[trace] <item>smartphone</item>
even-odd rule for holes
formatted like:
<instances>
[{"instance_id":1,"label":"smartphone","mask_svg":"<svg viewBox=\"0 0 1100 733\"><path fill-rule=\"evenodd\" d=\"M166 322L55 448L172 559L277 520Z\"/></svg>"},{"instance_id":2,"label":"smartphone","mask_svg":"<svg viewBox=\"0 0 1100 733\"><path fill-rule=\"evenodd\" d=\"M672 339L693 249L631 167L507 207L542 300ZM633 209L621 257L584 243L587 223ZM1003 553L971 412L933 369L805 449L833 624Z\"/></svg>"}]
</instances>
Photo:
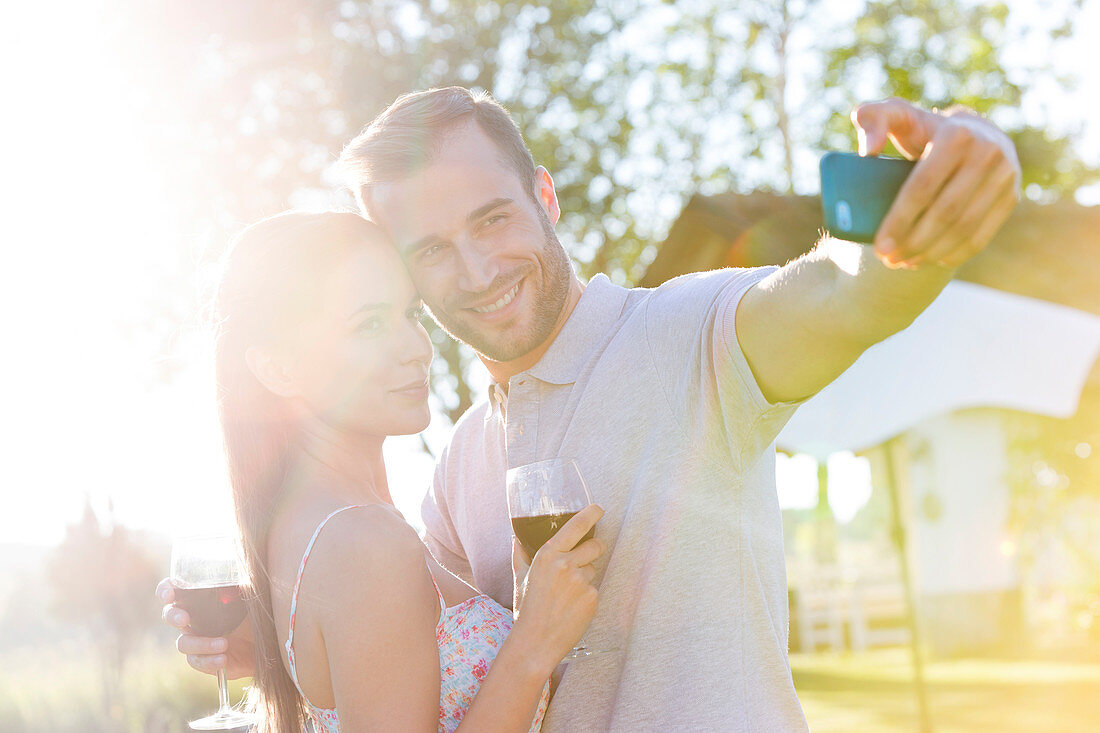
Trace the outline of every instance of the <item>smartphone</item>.
<instances>
[{"instance_id":1,"label":"smartphone","mask_svg":"<svg viewBox=\"0 0 1100 733\"><path fill-rule=\"evenodd\" d=\"M898 158L871 156L865 157L850 153L830 152L823 156L820 163L822 201L825 226L829 233L840 239L870 244L902 185L916 163Z\"/></svg>"}]
</instances>

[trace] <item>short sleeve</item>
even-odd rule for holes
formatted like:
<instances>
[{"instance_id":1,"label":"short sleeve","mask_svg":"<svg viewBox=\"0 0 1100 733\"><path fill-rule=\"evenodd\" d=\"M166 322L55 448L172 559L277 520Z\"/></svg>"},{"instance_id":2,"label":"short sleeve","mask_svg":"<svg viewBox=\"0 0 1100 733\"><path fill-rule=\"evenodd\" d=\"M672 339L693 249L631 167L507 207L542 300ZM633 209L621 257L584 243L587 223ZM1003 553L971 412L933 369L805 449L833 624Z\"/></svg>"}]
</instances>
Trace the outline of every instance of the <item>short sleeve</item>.
<instances>
[{"instance_id":1,"label":"short sleeve","mask_svg":"<svg viewBox=\"0 0 1100 733\"><path fill-rule=\"evenodd\" d=\"M737 306L748 290L778 268L772 267L755 268L732 268L676 278L657 289L647 306L647 337L661 389L691 443L700 446L705 453L725 464L732 462L737 465L755 461L771 444L798 403L769 403L763 394L737 341L735 323Z\"/></svg>"},{"instance_id":2,"label":"short sleeve","mask_svg":"<svg viewBox=\"0 0 1100 733\"><path fill-rule=\"evenodd\" d=\"M460 542L448 509L445 462L449 451L444 451L436 468L432 485L422 502L421 515L425 527L424 542L436 560L448 570L468 582L473 582L471 566Z\"/></svg>"},{"instance_id":3,"label":"short sleeve","mask_svg":"<svg viewBox=\"0 0 1100 733\"><path fill-rule=\"evenodd\" d=\"M751 287L779 268L763 267L753 270L758 275L749 284L739 283L723 292L716 306L713 330L713 366L718 386L719 397L723 404L723 409L730 409L730 394L744 393L744 402L751 404L752 421L747 430L740 438L743 455L757 454L772 443L801 402L769 402L763 393L738 341L736 330L736 313L742 299Z\"/></svg>"}]
</instances>

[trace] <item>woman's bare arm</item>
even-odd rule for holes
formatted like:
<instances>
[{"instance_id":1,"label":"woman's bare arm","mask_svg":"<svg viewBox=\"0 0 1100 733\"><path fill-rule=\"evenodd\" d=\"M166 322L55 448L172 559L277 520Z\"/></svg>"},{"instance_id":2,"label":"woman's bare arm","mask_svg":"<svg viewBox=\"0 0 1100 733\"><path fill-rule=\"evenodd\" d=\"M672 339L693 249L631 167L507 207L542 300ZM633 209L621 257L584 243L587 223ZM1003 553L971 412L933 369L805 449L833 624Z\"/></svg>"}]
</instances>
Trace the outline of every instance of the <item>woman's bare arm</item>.
<instances>
[{"instance_id":1,"label":"woman's bare arm","mask_svg":"<svg viewBox=\"0 0 1100 733\"><path fill-rule=\"evenodd\" d=\"M299 613L316 613L328 656L333 696L344 731L436 731L440 701L440 664L435 633L440 606L418 537L409 526L371 512L351 512L335 519L315 547L309 568L312 599L299 595ZM601 543L593 539L570 551L563 551L581 538L603 513L597 506L578 514L573 527L567 524L533 561L524 599L524 613L495 659L460 727L460 731L526 732L530 727L547 679L566 651L578 640L596 611L596 593L592 585L592 562L604 551ZM311 691L307 681L302 681L308 695Z\"/></svg>"}]
</instances>

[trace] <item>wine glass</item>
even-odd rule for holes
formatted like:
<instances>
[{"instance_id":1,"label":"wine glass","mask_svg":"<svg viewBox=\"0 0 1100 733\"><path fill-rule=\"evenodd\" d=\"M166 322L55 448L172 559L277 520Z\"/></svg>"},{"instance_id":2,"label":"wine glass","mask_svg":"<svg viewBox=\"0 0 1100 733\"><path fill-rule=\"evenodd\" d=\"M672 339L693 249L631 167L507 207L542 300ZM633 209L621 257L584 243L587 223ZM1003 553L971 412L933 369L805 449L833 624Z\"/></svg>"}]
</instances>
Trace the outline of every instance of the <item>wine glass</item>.
<instances>
[{"instance_id":1,"label":"wine glass","mask_svg":"<svg viewBox=\"0 0 1100 733\"><path fill-rule=\"evenodd\" d=\"M247 611L240 588L245 584L246 575L240 563L234 536L220 534L179 537L173 542L170 575L175 595L175 604L189 613L191 630L198 635L212 637L225 636L242 622ZM215 714L188 723L192 730L231 730L252 725L258 720L257 716L233 708L229 702L225 669L219 669L217 673L219 692L219 709Z\"/></svg>"},{"instance_id":2,"label":"wine glass","mask_svg":"<svg viewBox=\"0 0 1100 733\"><path fill-rule=\"evenodd\" d=\"M524 465L508 470L506 476L508 506L514 534L530 558L573 516L592 502L586 483L576 461L570 458L554 458ZM593 656L613 649L589 649L583 638L564 658L563 662ZM582 538L581 542L594 537L594 527Z\"/></svg>"}]
</instances>

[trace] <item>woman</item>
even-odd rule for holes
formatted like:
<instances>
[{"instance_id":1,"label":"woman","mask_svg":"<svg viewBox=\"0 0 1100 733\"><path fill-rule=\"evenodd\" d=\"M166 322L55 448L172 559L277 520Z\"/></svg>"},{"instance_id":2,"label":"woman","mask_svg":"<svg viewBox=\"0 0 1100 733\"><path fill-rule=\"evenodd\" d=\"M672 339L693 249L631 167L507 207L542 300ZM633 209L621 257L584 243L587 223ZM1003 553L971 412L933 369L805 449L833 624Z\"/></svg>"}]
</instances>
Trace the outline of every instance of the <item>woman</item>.
<instances>
[{"instance_id":1,"label":"woman","mask_svg":"<svg viewBox=\"0 0 1100 733\"><path fill-rule=\"evenodd\" d=\"M266 731L300 731L307 716L319 731L354 730L538 730L547 701L549 674L585 630L596 610L592 562L604 552L598 539L575 545L603 513L595 505L578 514L536 555L527 574L513 627L511 613L439 566L392 504L381 451L385 436L418 433L428 425L428 374L433 349L420 321L422 306L399 258L374 225L351 213L281 214L248 227L233 244L218 294L216 363L220 413L236 510L253 589L249 616L255 648L255 685Z\"/></svg>"}]
</instances>

